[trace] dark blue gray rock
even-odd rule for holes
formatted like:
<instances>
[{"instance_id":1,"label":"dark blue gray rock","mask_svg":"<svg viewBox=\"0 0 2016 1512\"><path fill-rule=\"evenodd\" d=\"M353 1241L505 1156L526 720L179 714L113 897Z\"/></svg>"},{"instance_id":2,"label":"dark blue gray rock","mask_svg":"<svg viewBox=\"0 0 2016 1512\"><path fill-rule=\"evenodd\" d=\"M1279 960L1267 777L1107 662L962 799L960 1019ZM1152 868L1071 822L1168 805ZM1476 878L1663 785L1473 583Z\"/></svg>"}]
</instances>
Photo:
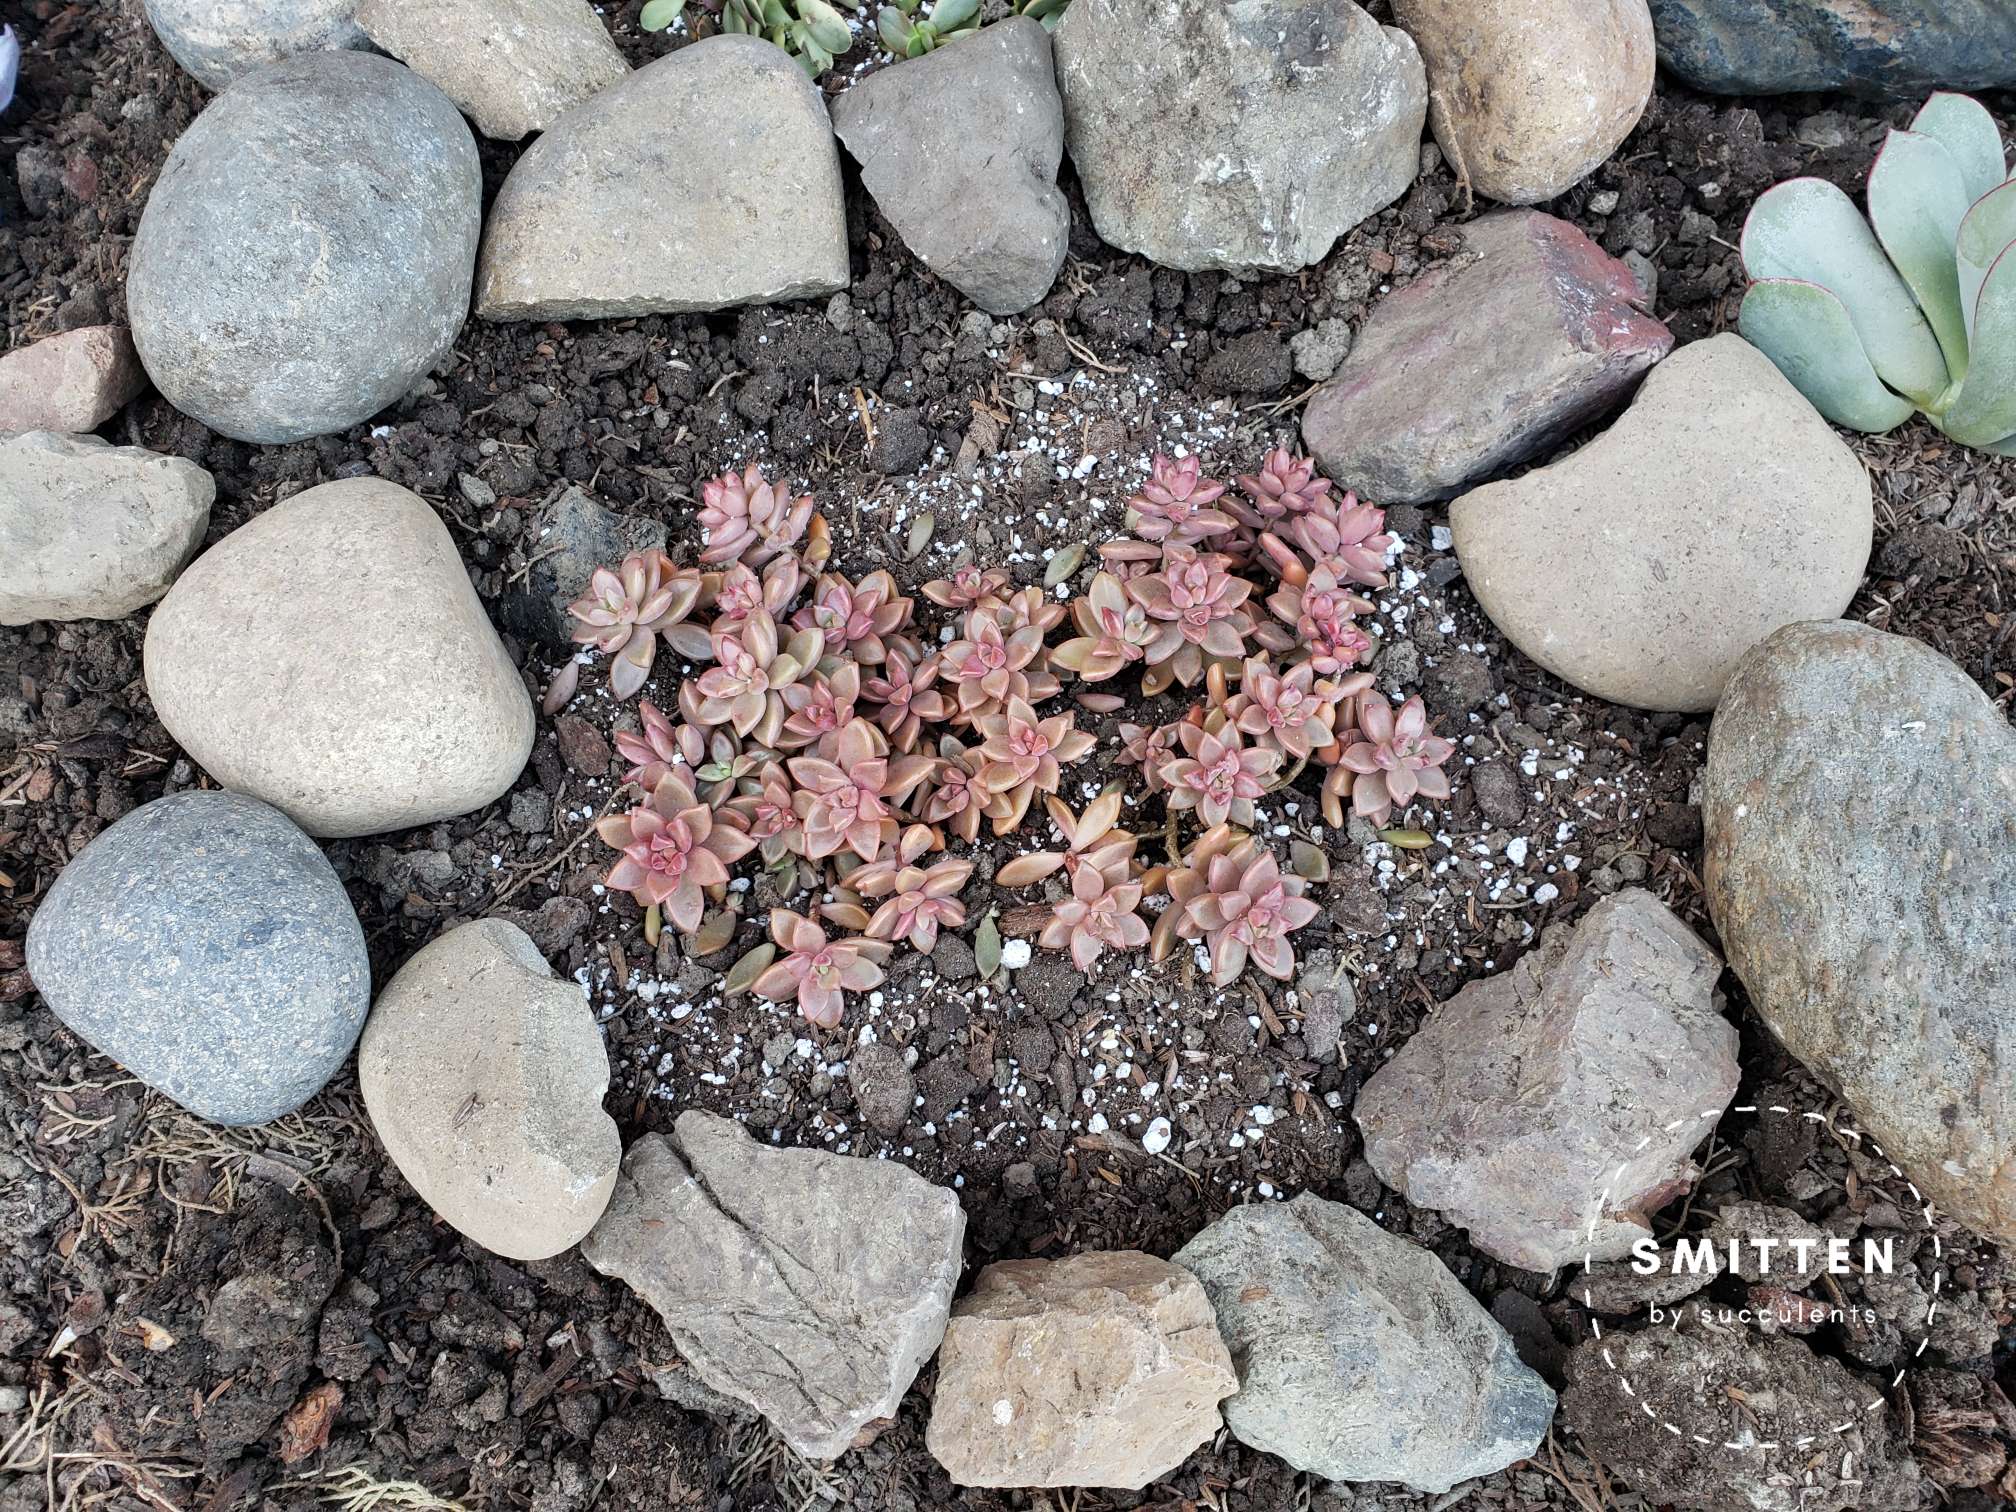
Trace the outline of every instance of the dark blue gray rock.
<instances>
[{"instance_id":1,"label":"dark blue gray rock","mask_svg":"<svg viewBox=\"0 0 2016 1512\"><path fill-rule=\"evenodd\" d=\"M1917 96L1936 89L1975 89L2016 83L2016 4L2009 0L1887 0L1879 6L1864 0L1650 0L1661 63L1688 83L1712 92L1750 94L1836 89L1872 96Z\"/></svg>"},{"instance_id":2,"label":"dark blue gray rock","mask_svg":"<svg viewBox=\"0 0 2016 1512\"><path fill-rule=\"evenodd\" d=\"M26 948L28 969L49 1008L74 1032L139 1078L200 1116L224 1125L258 1125L296 1109L325 1085L353 1048L369 1011L370 971L362 930L340 882L317 846L276 808L239 794L194 790L147 803L107 829L65 868L32 918Z\"/></svg>"},{"instance_id":3,"label":"dark blue gray rock","mask_svg":"<svg viewBox=\"0 0 2016 1512\"><path fill-rule=\"evenodd\" d=\"M229 87L175 143L150 194L133 243L126 295L133 338L151 380L174 406L229 437L257 443L284 443L348 429L404 396L448 352L467 312L480 226L481 170L471 131L446 94L402 65L371 53L309 52L257 69Z\"/></svg>"},{"instance_id":4,"label":"dark blue gray rock","mask_svg":"<svg viewBox=\"0 0 2016 1512\"><path fill-rule=\"evenodd\" d=\"M570 652L578 649L570 633L580 623L569 616L566 607L585 591L595 568L619 562L632 552L664 549L668 529L663 521L614 513L577 488L571 488L536 516L533 523L534 554L520 589L508 591L500 602L500 617L506 630Z\"/></svg>"}]
</instances>

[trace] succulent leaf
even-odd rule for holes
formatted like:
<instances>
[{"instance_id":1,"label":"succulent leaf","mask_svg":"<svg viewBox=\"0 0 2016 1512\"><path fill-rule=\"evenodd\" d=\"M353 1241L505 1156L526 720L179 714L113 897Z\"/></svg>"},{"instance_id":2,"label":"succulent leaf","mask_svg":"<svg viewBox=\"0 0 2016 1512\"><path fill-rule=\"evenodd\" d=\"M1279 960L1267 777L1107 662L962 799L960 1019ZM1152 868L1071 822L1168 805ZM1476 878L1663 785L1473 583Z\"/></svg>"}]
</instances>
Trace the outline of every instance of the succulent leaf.
<instances>
[{"instance_id":1,"label":"succulent leaf","mask_svg":"<svg viewBox=\"0 0 2016 1512\"><path fill-rule=\"evenodd\" d=\"M1845 308L1870 362L1885 383L1928 407L1949 385L1948 371L1937 338L1901 276L1891 264L1866 221L1841 189L1816 178L1797 178L1775 186L1758 198L1744 229L1741 250L1747 272L1753 280L1803 280L1833 292Z\"/></svg>"},{"instance_id":2,"label":"succulent leaf","mask_svg":"<svg viewBox=\"0 0 2016 1512\"><path fill-rule=\"evenodd\" d=\"M1910 417L1915 407L1883 386L1840 299L1827 289L1809 281L1780 278L1755 283L1744 297L1739 320L1740 333L1767 355L1828 420L1850 428L1875 433L1886 432Z\"/></svg>"},{"instance_id":3,"label":"succulent leaf","mask_svg":"<svg viewBox=\"0 0 2016 1512\"><path fill-rule=\"evenodd\" d=\"M1950 152L1933 137L1892 130L1870 171L1867 188L1870 220L1884 251L1910 288L1940 343L1951 381L1964 379L1968 362L1967 327L1962 309L1955 254L1955 239L1970 202L1962 171Z\"/></svg>"},{"instance_id":4,"label":"succulent leaf","mask_svg":"<svg viewBox=\"0 0 2016 1512\"><path fill-rule=\"evenodd\" d=\"M1968 199L1976 200L2009 177L1999 130L1988 110L1970 96L1948 92L1933 93L1912 123L1911 131L1937 140L1951 153L1961 171Z\"/></svg>"},{"instance_id":5,"label":"succulent leaf","mask_svg":"<svg viewBox=\"0 0 2016 1512\"><path fill-rule=\"evenodd\" d=\"M685 0L650 0L639 14L639 26L646 31L657 31L665 29L678 19L684 8Z\"/></svg>"},{"instance_id":6,"label":"succulent leaf","mask_svg":"<svg viewBox=\"0 0 2016 1512\"><path fill-rule=\"evenodd\" d=\"M852 35L845 21L833 7L821 0L799 0L800 15L813 41L827 56L829 66L832 58L847 51L852 44Z\"/></svg>"},{"instance_id":7,"label":"succulent leaf","mask_svg":"<svg viewBox=\"0 0 2016 1512\"><path fill-rule=\"evenodd\" d=\"M1971 342L1979 292L1988 270L2009 246L2016 243L2016 180L2011 180L1979 198L1963 218L1956 238L1955 251L1960 298Z\"/></svg>"},{"instance_id":8,"label":"succulent leaf","mask_svg":"<svg viewBox=\"0 0 2016 1512\"><path fill-rule=\"evenodd\" d=\"M941 36L968 25L976 19L979 9L979 0L938 0L931 12L930 21L933 28Z\"/></svg>"},{"instance_id":9,"label":"succulent leaf","mask_svg":"<svg viewBox=\"0 0 2016 1512\"><path fill-rule=\"evenodd\" d=\"M1979 447L1997 446L2016 434L2016 246L2003 252L1988 272L1977 297L1973 363L1957 397L1938 420L1941 429L1964 445Z\"/></svg>"},{"instance_id":10,"label":"succulent leaf","mask_svg":"<svg viewBox=\"0 0 2016 1512\"><path fill-rule=\"evenodd\" d=\"M900 9L892 5L883 7L878 16L877 27L879 36L885 48L900 57L906 53L912 36L911 24L908 18Z\"/></svg>"}]
</instances>

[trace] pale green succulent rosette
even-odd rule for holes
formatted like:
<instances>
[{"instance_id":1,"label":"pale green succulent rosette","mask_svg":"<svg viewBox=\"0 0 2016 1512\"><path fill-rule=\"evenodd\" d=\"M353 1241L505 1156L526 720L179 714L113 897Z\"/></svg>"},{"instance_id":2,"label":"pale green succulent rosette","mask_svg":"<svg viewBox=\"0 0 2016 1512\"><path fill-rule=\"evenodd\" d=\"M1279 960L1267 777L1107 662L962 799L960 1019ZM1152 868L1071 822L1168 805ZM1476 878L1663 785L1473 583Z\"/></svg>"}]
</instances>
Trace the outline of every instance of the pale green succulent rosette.
<instances>
[{"instance_id":1,"label":"pale green succulent rosette","mask_svg":"<svg viewBox=\"0 0 2016 1512\"><path fill-rule=\"evenodd\" d=\"M1892 131L1869 174L1866 220L1843 191L1821 180L1803 177L1777 185L1759 198L1745 226L1741 251L1751 284L1743 302L1739 328L1830 421L1857 430L1884 433L1919 411L1954 441L2001 455L2016 455L2016 193L1998 129L1988 111L1970 97L1942 92L1931 97L1907 131Z\"/></svg>"},{"instance_id":2,"label":"pale green succulent rosette","mask_svg":"<svg viewBox=\"0 0 2016 1512\"><path fill-rule=\"evenodd\" d=\"M724 0L718 7L722 33L760 36L787 51L814 79L831 67L836 57L850 48L854 37L844 18L827 0ZM649 0L640 13L639 23L644 31L664 30L680 18L688 0ZM842 0L851 9L859 9L859 0Z\"/></svg>"}]
</instances>

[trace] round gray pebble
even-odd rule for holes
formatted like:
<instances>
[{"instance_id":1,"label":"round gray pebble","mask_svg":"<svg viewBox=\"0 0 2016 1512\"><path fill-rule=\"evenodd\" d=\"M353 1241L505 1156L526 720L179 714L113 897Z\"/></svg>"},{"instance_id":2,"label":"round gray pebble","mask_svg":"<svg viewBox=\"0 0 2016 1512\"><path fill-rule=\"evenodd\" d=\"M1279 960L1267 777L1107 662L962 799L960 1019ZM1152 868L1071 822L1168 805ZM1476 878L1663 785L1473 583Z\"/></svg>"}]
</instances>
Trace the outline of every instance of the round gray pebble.
<instances>
[{"instance_id":1,"label":"round gray pebble","mask_svg":"<svg viewBox=\"0 0 2016 1512\"><path fill-rule=\"evenodd\" d=\"M362 1031L370 1001L370 968L362 930L336 873L313 841L275 808L243 795L209 791L175 794L144 805L108 828L66 867L31 920L26 949L29 973L48 1006L70 1029L144 1082L204 1118L230 1126L260 1124L294 1110L321 1089L342 1064Z\"/></svg>"},{"instance_id":2,"label":"round gray pebble","mask_svg":"<svg viewBox=\"0 0 2016 1512\"><path fill-rule=\"evenodd\" d=\"M147 201L133 244L126 295L133 337L150 378L174 406L223 434L252 443L284 443L348 429L404 396L448 352L467 312L480 229L481 166L470 130L446 94L399 63L368 53L337 51L302 54L252 71L227 89L176 142Z\"/></svg>"},{"instance_id":3,"label":"round gray pebble","mask_svg":"<svg viewBox=\"0 0 2016 1512\"><path fill-rule=\"evenodd\" d=\"M332 48L366 49L370 42L354 19L358 0L141 0L149 23L179 64L211 90L221 90L250 69L289 55Z\"/></svg>"}]
</instances>

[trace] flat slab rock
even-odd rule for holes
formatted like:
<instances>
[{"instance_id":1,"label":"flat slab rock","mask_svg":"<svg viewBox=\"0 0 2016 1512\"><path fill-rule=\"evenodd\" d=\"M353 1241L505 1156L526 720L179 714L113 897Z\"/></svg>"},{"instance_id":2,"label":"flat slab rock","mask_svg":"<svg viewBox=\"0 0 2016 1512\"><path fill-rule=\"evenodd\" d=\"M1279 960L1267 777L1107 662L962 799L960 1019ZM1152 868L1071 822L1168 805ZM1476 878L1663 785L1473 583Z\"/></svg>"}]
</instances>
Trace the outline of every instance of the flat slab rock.
<instances>
[{"instance_id":1,"label":"flat slab rock","mask_svg":"<svg viewBox=\"0 0 2016 1512\"><path fill-rule=\"evenodd\" d=\"M834 1459L879 1419L892 1418L905 1391L939 1344L960 1272L965 1219L955 1194L893 1163L757 1144L732 1120L693 1110L679 1116L671 1136L644 1135L629 1147L609 1210L581 1248L596 1270L629 1283L661 1315L680 1354L707 1385L756 1408L798 1452L814 1460Z\"/></svg>"},{"instance_id":2,"label":"flat slab rock","mask_svg":"<svg viewBox=\"0 0 2016 1512\"><path fill-rule=\"evenodd\" d=\"M1718 1013L1713 990L1723 964L1657 897L1629 888L1599 902L1574 927L1556 924L1511 969L1464 986L1364 1085L1353 1109L1369 1162L1387 1185L1466 1228L1480 1250L1535 1272L1620 1256L1648 1232L1647 1216L1688 1189L1697 1173L1688 1155L1713 1129L1698 1113L1725 1108L1738 1086L1737 1029Z\"/></svg>"},{"instance_id":3,"label":"flat slab rock","mask_svg":"<svg viewBox=\"0 0 2016 1512\"><path fill-rule=\"evenodd\" d=\"M2002 0L1699 0L1650 0L1662 63L1687 83L1704 90L1748 95L1843 89L1865 95L1917 99L1932 89L1973 90L2016 83L2016 10Z\"/></svg>"},{"instance_id":4,"label":"flat slab rock","mask_svg":"<svg viewBox=\"0 0 2016 1512\"><path fill-rule=\"evenodd\" d=\"M901 68L883 68L852 86L832 106L834 130L862 168L863 182L910 251L990 314L1005 315L1028 309L1047 295L1068 251L1070 208L1055 184L1064 146L1064 126L1049 33L1031 17L1013 16L989 26L960 46L938 49Z\"/></svg>"},{"instance_id":5,"label":"flat slab rock","mask_svg":"<svg viewBox=\"0 0 2016 1512\"><path fill-rule=\"evenodd\" d=\"M1712 709L1741 655L1782 625L1840 615L1860 587L1873 535L1872 487L1860 460L1764 355L1732 333L1689 344L1658 364L1612 428L1559 462L1464 494L1449 508L1454 543L1468 583L1487 614L1518 648L1554 674L1598 697L1635 707L1693 712Z\"/></svg>"},{"instance_id":6,"label":"flat slab rock","mask_svg":"<svg viewBox=\"0 0 2016 1512\"><path fill-rule=\"evenodd\" d=\"M0 356L0 432L39 430L78 434L96 429L145 389L147 379L127 330L107 325L81 328L48 336Z\"/></svg>"},{"instance_id":7,"label":"flat slab rock","mask_svg":"<svg viewBox=\"0 0 2016 1512\"><path fill-rule=\"evenodd\" d=\"M1706 902L1753 1009L1790 1052L1845 1099L1865 1129L1939 1207L1991 1240L2016 1242L2016 891L2016 739L2005 715L1958 666L1917 640L1842 621L1788 626L1742 660L1712 726L1702 792Z\"/></svg>"},{"instance_id":8,"label":"flat slab rock","mask_svg":"<svg viewBox=\"0 0 2016 1512\"><path fill-rule=\"evenodd\" d=\"M607 1207L623 1153L618 1129L602 1108L610 1077L608 1056L592 1010L577 984L557 978L531 938L511 923L485 918L456 927L416 952L380 992L359 1046L358 1076L372 1125L402 1174L434 1211L471 1240L506 1258L530 1261L556 1256L585 1237Z\"/></svg>"},{"instance_id":9,"label":"flat slab rock","mask_svg":"<svg viewBox=\"0 0 2016 1512\"><path fill-rule=\"evenodd\" d=\"M1433 1254L1381 1228L1353 1208L1304 1194L1288 1203L1252 1203L1230 1211L1180 1250L1174 1260L1200 1277L1239 1370L1239 1392L1223 1406L1227 1425L1242 1442L1328 1480L1397 1482L1439 1493L1461 1480L1494 1472L1533 1453L1552 1421L1555 1394L1519 1358L1509 1337Z\"/></svg>"},{"instance_id":10,"label":"flat slab rock","mask_svg":"<svg viewBox=\"0 0 2016 1512\"><path fill-rule=\"evenodd\" d=\"M1238 1384L1206 1292L1189 1270L1137 1251L1087 1253L1058 1260L1001 1261L987 1267L955 1310L940 1356L927 1447L957 1485L979 1487L1085 1486L1136 1490L1169 1473L1220 1429L1219 1404Z\"/></svg>"},{"instance_id":11,"label":"flat slab rock","mask_svg":"<svg viewBox=\"0 0 2016 1512\"><path fill-rule=\"evenodd\" d=\"M1427 99L1426 73L1414 42L1398 28L1383 27L1350 0L1076 0L1053 35L1070 149L1096 229L1107 242L1166 266L1192 271L1295 271L1322 260L1338 237L1404 194L1418 174Z\"/></svg>"},{"instance_id":12,"label":"flat slab rock","mask_svg":"<svg viewBox=\"0 0 2016 1512\"><path fill-rule=\"evenodd\" d=\"M159 599L201 546L215 496L214 479L194 462L133 447L115 447L94 436L33 431L0 438L0 624L19 625L41 620L120 619Z\"/></svg>"},{"instance_id":13,"label":"flat slab rock","mask_svg":"<svg viewBox=\"0 0 2016 1512\"><path fill-rule=\"evenodd\" d=\"M362 930L339 878L317 847L278 810L233 792L187 791L148 802L108 827L64 868L31 919L26 944L27 969L47 1006L76 1034L138 1078L203 1118L227 1125L260 1125L302 1106L342 1067L363 1026L370 999L370 965Z\"/></svg>"},{"instance_id":14,"label":"flat slab rock","mask_svg":"<svg viewBox=\"0 0 2016 1512\"><path fill-rule=\"evenodd\" d=\"M491 320L581 319L698 311L830 294L848 286L849 264L840 164L823 96L785 52L758 37L720 34L679 49L643 67L562 116L518 159L492 207L476 279L476 314Z\"/></svg>"},{"instance_id":15,"label":"flat slab rock","mask_svg":"<svg viewBox=\"0 0 2016 1512\"><path fill-rule=\"evenodd\" d=\"M1539 212L1511 211L1486 216L1463 228L1463 253L1380 301L1362 324L1349 355L1305 409L1302 438L1329 476L1367 497L1389 504L1443 499L1543 452L1620 404L1674 344L1669 329L1645 311L1643 295L1629 270L1569 223Z\"/></svg>"}]
</instances>

